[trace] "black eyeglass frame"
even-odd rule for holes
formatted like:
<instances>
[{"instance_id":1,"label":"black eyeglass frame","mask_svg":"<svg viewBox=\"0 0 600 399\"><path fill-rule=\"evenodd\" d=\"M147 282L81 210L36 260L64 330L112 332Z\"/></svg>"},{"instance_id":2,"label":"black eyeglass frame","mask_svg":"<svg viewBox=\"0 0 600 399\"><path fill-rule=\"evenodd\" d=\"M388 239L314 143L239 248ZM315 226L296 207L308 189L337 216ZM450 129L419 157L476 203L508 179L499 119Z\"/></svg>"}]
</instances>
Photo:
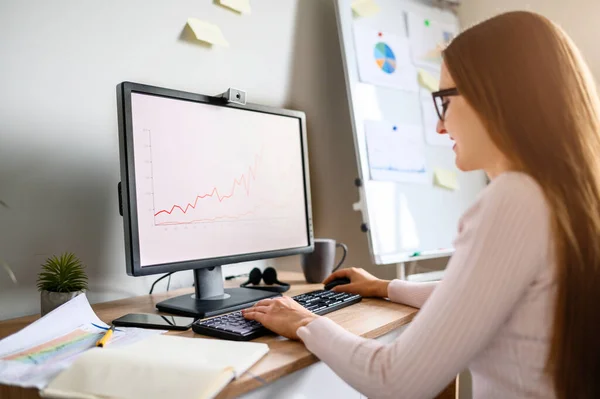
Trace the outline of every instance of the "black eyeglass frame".
<instances>
[{"instance_id":1,"label":"black eyeglass frame","mask_svg":"<svg viewBox=\"0 0 600 399\"><path fill-rule=\"evenodd\" d=\"M439 120L444 121L444 119L447 107L443 106L448 103L445 103L442 100L442 109L440 110L437 103L436 99L444 97L456 96L460 95L460 94L457 88L450 88L441 90L432 92L432 97L434 104Z\"/></svg>"}]
</instances>

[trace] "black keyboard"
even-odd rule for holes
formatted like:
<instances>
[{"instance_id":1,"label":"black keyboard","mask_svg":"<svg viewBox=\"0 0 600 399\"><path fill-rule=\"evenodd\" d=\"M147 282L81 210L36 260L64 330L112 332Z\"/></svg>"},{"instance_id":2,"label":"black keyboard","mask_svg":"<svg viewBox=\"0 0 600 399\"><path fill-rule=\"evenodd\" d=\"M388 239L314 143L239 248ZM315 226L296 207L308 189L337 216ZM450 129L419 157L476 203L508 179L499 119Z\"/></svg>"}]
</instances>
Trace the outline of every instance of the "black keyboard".
<instances>
[{"instance_id":1,"label":"black keyboard","mask_svg":"<svg viewBox=\"0 0 600 399\"><path fill-rule=\"evenodd\" d=\"M245 319L240 311L236 311L231 313L207 319L198 320L192 324L192 328L195 333L201 334L218 338L239 341L248 341L270 333L270 331L254 320L249 320ZM323 315L351 305L361 301L362 297L360 295L344 293L339 293L323 290L318 290L291 297L307 309L318 315Z\"/></svg>"}]
</instances>

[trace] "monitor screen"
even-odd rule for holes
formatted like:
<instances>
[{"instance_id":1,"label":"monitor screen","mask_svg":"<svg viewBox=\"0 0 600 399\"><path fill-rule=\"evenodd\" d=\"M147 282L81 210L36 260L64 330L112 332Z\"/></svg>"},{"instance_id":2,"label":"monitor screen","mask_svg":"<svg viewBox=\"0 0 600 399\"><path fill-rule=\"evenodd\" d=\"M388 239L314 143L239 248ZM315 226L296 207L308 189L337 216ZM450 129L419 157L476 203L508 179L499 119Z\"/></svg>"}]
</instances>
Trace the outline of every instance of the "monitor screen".
<instances>
[{"instance_id":1,"label":"monitor screen","mask_svg":"<svg viewBox=\"0 0 600 399\"><path fill-rule=\"evenodd\" d=\"M137 237L139 252L139 267L148 269L165 264L307 247L311 245L310 226L302 134L302 122L300 118L286 115L212 104L133 91L130 98L131 114L129 165L133 166L135 201L131 201L129 212L137 214Z\"/></svg>"}]
</instances>

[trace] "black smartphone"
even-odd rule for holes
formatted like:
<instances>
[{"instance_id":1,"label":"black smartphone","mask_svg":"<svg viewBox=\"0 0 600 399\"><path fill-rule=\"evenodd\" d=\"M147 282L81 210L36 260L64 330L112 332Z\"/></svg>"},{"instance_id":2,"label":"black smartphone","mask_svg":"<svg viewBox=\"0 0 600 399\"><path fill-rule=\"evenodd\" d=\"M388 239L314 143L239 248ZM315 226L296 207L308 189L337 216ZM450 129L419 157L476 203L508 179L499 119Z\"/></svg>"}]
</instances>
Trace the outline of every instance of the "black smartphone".
<instances>
[{"instance_id":1,"label":"black smartphone","mask_svg":"<svg viewBox=\"0 0 600 399\"><path fill-rule=\"evenodd\" d=\"M115 326L130 327L134 327L156 329L179 330L186 330L190 328L195 319L191 317L152 314L138 313L130 313L116 319L112 322Z\"/></svg>"}]
</instances>

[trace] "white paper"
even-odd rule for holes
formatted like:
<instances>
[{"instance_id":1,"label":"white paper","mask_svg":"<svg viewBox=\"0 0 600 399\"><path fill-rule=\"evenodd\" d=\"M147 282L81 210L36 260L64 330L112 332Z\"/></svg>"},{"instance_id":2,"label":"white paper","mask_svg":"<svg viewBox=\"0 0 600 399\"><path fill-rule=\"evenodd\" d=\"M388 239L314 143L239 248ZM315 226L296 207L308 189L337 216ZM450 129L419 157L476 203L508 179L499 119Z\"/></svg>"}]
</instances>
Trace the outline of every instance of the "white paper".
<instances>
[{"instance_id":1,"label":"white paper","mask_svg":"<svg viewBox=\"0 0 600 399\"><path fill-rule=\"evenodd\" d=\"M408 13L408 25L410 44L410 50L412 55L412 59L415 65L432 68L439 71L442 61L442 51L458 33L458 29L456 25L442 23L422 15L412 13Z\"/></svg>"},{"instance_id":2,"label":"white paper","mask_svg":"<svg viewBox=\"0 0 600 399\"><path fill-rule=\"evenodd\" d=\"M422 127L417 125L392 124L388 122L370 121L365 121L365 131L367 143L367 149L371 179L376 180L427 184L429 181L426 166L422 136Z\"/></svg>"},{"instance_id":3,"label":"white paper","mask_svg":"<svg viewBox=\"0 0 600 399\"><path fill-rule=\"evenodd\" d=\"M231 379L238 377L269 352L268 344L251 342L235 342L220 340L171 336L157 336L124 348L114 349L92 349L78 359L72 367L59 375L41 394L48 396L70 398L83 396L96 398L151 399L161 399L168 397L180 399L211 398L221 391Z\"/></svg>"},{"instance_id":4,"label":"white paper","mask_svg":"<svg viewBox=\"0 0 600 399\"><path fill-rule=\"evenodd\" d=\"M99 319L93 311L89 303L85 294L81 294L42 317L16 333L0 341L0 358L14 352L40 344L45 343L49 338L63 335L71 331L78 326L87 323L94 323L103 327L109 327Z\"/></svg>"},{"instance_id":5,"label":"white paper","mask_svg":"<svg viewBox=\"0 0 600 399\"><path fill-rule=\"evenodd\" d=\"M409 42L407 38L375 30L361 28L354 26L355 49L358 63L360 80L366 83L408 91L417 92L418 88L416 69L411 63Z\"/></svg>"},{"instance_id":6,"label":"white paper","mask_svg":"<svg viewBox=\"0 0 600 399\"><path fill-rule=\"evenodd\" d=\"M448 134L441 134L437 133L437 125L439 118L436 111L431 94L425 90L421 90L420 99L421 97L421 107L423 126L425 136L425 140L429 145L453 148L454 142L450 139Z\"/></svg>"},{"instance_id":7,"label":"white paper","mask_svg":"<svg viewBox=\"0 0 600 399\"><path fill-rule=\"evenodd\" d=\"M0 383L8 385L43 388L62 370L72 364L77 357L87 350L94 347L98 339L103 336L108 326L99 319L93 311L85 294L81 294L46 315L18 332L0 341ZM131 344L149 336L163 333L165 331L118 327L107 346L112 346L116 347Z\"/></svg>"},{"instance_id":8,"label":"white paper","mask_svg":"<svg viewBox=\"0 0 600 399\"><path fill-rule=\"evenodd\" d=\"M131 357L142 358L158 362L162 359L163 363L168 360L174 362L183 368L192 363L203 365L206 368L211 368L219 370L230 367L234 370L235 378L238 378L269 352L269 347L266 343L252 342L239 342L224 340L216 340L208 338L191 338L166 335L153 338L119 350L119 352Z\"/></svg>"}]
</instances>

